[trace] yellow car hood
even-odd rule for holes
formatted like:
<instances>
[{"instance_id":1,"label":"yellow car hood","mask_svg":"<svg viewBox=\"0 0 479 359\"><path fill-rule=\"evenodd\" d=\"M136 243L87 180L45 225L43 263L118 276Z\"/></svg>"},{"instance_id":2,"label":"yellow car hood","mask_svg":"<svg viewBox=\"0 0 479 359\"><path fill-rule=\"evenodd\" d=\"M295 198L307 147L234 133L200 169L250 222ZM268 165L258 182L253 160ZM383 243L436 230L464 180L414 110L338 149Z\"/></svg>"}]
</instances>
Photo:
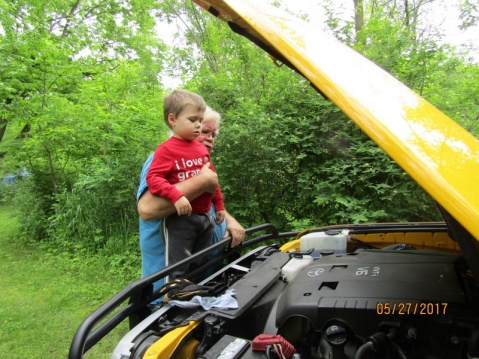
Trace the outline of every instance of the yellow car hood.
<instances>
[{"instance_id":1,"label":"yellow car hood","mask_svg":"<svg viewBox=\"0 0 479 359\"><path fill-rule=\"evenodd\" d=\"M479 194L476 187L479 182L479 141L455 122L413 91L369 60L321 30L323 24L305 22L259 0L192 0L213 15L228 23L233 30L245 36L283 63L295 69L311 82L321 93L332 101L416 181L478 241L479 237Z\"/></svg>"}]
</instances>

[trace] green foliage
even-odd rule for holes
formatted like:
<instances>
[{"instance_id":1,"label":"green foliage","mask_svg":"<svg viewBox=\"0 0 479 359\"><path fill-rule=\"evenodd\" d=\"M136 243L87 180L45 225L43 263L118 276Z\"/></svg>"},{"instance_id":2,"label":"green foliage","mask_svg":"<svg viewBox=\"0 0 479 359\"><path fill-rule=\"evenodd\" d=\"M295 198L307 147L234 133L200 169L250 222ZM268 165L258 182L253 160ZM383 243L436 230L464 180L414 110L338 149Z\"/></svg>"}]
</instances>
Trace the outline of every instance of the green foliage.
<instances>
[{"instance_id":1,"label":"green foliage","mask_svg":"<svg viewBox=\"0 0 479 359\"><path fill-rule=\"evenodd\" d=\"M45 239L47 235L49 225L48 218L52 214L51 205L53 197L46 176L42 173L38 173L33 176L30 176L19 185L14 198L14 204L18 211L18 217L20 225L20 231L23 237L33 240Z\"/></svg>"},{"instance_id":2,"label":"green foliage","mask_svg":"<svg viewBox=\"0 0 479 359\"><path fill-rule=\"evenodd\" d=\"M432 200L388 157L333 106L325 101L299 77L287 69L275 67L267 57L238 37L221 47L221 52L208 55L226 61L223 70L204 65L201 70L202 75L191 80L188 84L204 95L210 105L223 113L222 131L213 154L228 208L246 227L263 222L271 222L282 229L296 228L300 225L312 225L379 221L440 219L439 215ZM426 51L422 47L411 61L415 41L408 31L388 20L377 19L365 28L365 38L357 46L362 51L398 76L404 71L404 80L422 85L427 72L418 70L443 50ZM230 59L223 54L231 53L233 48L241 55ZM209 34L209 41L218 42L217 34ZM420 56L424 58L421 63L411 66ZM389 55L375 58L376 53ZM405 71L409 65L414 72ZM433 69L433 64L428 64L428 69ZM215 29L222 34L223 29Z\"/></svg>"},{"instance_id":3,"label":"green foliage","mask_svg":"<svg viewBox=\"0 0 479 359\"><path fill-rule=\"evenodd\" d=\"M462 22L461 29L465 29L476 26L478 25L479 17L479 5L477 1L471 0L464 0L460 2L459 10L460 8L460 18Z\"/></svg>"},{"instance_id":4,"label":"green foliage","mask_svg":"<svg viewBox=\"0 0 479 359\"><path fill-rule=\"evenodd\" d=\"M440 44L441 34L436 32L418 35L415 27L408 27L391 17L384 16L384 9L376 8L366 24L358 35L358 40L354 47L358 51L395 76L470 131L477 137L479 133L477 118L479 111L477 96L479 75L479 67L476 62L471 62L469 55L456 52L451 46Z\"/></svg>"},{"instance_id":5,"label":"green foliage","mask_svg":"<svg viewBox=\"0 0 479 359\"><path fill-rule=\"evenodd\" d=\"M62 1L48 2L19 1L0 9L0 58L5 59L0 77L0 93L4 95L0 107L0 124L5 124L9 137L0 136L4 159L1 165L6 169L26 168L31 175L17 194L17 202L21 212L19 216L24 235L37 240L49 239L68 247L98 250L112 237L130 238L137 235L135 193L142 162L164 136L160 123L162 90L157 81L157 74L162 66L162 43L154 35L154 4L146 8L142 2L105 2L100 5L89 1L73 5ZM12 136L12 130L18 133Z\"/></svg>"},{"instance_id":6,"label":"green foliage","mask_svg":"<svg viewBox=\"0 0 479 359\"><path fill-rule=\"evenodd\" d=\"M14 195L16 188L14 184L7 184L1 185L0 183L0 205L6 204L10 204L13 200Z\"/></svg>"},{"instance_id":7,"label":"green foliage","mask_svg":"<svg viewBox=\"0 0 479 359\"><path fill-rule=\"evenodd\" d=\"M132 218L136 218L135 203L135 192L142 163L163 136L158 129L161 123L158 103L161 93L142 73L141 69L133 64L123 64L114 72L107 72L82 84L75 102L64 102L50 108L49 114L37 119L28 138L23 141L22 151L8 157L8 161L25 166L32 175L30 181L33 190L22 193L23 201L39 203L37 209L22 217L30 223L44 222L48 218L52 225L48 228L50 237L69 239L74 242L98 242L97 245L89 245L92 249L100 247L108 236L127 235L137 232L136 219L132 225ZM30 232L31 226L25 225L24 229L28 235L38 239L45 238L47 225L40 231ZM32 218L35 214L39 216L37 221Z\"/></svg>"},{"instance_id":8,"label":"green foliage","mask_svg":"<svg viewBox=\"0 0 479 359\"><path fill-rule=\"evenodd\" d=\"M112 160L106 163L96 159L80 177L71 191L65 190L62 194L57 196L57 202L54 206L54 214L50 219L50 237L55 240L62 246L73 251L84 249L94 252L104 247L110 239L128 238L137 232L137 221L135 201L136 188L138 180L139 163L143 160L137 156L135 161L124 161Z\"/></svg>"},{"instance_id":9,"label":"green foliage","mask_svg":"<svg viewBox=\"0 0 479 359\"><path fill-rule=\"evenodd\" d=\"M260 49L190 2L172 1L149 4L136 1L95 3L87 1L76 7L63 1L37 2L24 1L8 2L0 10L0 57L3 61L0 76L0 125L8 131L0 136L0 152L7 152L1 163L3 173L25 167L32 174L16 194L22 233L32 239L49 241L64 255L86 255L93 252L107 255L116 271L134 265L137 242L136 186L143 161L166 136L161 117L161 102L164 92L158 81L159 72L173 74L185 81L185 87L203 95L208 104L223 114L223 122L213 155L226 199L227 209L246 227L266 221L286 230L338 223L440 219L433 202L407 175L334 106L323 98L302 78L285 66L279 67ZM341 20L329 6L327 23L339 38L403 81L477 136L479 70L477 64L439 43L440 33L419 33L420 11L405 14L405 9L385 1L366 3L365 24L356 35L354 22ZM153 16L185 24L176 35L179 45L169 49L155 36ZM473 14L475 10L466 3L463 8Z\"/></svg>"},{"instance_id":10,"label":"green foliage","mask_svg":"<svg viewBox=\"0 0 479 359\"><path fill-rule=\"evenodd\" d=\"M435 105L459 123L463 127L472 133L475 137L479 138L479 101L477 94L479 91L479 66L476 64L470 64L460 61L456 58L451 56L441 56L435 65L437 70L434 72L434 76L424 85L424 95Z\"/></svg>"},{"instance_id":11,"label":"green foliage","mask_svg":"<svg viewBox=\"0 0 479 359\"><path fill-rule=\"evenodd\" d=\"M233 213L247 226L263 222L270 222L282 229L298 228L299 224L318 225L385 221L434 220L439 218L432 201L404 172L346 118L329 104L317 100L317 114L307 118L297 116L269 115L262 113L258 107L249 107L237 112L227 112L214 156L227 202L228 210ZM248 126L254 116L255 127ZM282 107L276 107L276 111L281 112Z\"/></svg>"}]
</instances>

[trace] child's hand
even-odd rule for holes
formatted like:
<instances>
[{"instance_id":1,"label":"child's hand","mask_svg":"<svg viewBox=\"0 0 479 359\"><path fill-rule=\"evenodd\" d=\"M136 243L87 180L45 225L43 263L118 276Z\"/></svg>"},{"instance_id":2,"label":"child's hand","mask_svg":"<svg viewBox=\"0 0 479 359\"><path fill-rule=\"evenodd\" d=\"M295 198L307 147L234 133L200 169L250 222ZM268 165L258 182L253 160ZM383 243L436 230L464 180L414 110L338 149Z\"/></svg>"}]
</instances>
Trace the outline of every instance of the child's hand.
<instances>
[{"instance_id":1,"label":"child's hand","mask_svg":"<svg viewBox=\"0 0 479 359\"><path fill-rule=\"evenodd\" d=\"M192 208L190 203L186 197L184 196L183 196L179 198L174 204L175 207L179 216L184 215L191 215L192 211Z\"/></svg>"},{"instance_id":2,"label":"child's hand","mask_svg":"<svg viewBox=\"0 0 479 359\"><path fill-rule=\"evenodd\" d=\"M225 210L218 210L220 211L216 211L216 223L218 224L222 223L225 218Z\"/></svg>"}]
</instances>

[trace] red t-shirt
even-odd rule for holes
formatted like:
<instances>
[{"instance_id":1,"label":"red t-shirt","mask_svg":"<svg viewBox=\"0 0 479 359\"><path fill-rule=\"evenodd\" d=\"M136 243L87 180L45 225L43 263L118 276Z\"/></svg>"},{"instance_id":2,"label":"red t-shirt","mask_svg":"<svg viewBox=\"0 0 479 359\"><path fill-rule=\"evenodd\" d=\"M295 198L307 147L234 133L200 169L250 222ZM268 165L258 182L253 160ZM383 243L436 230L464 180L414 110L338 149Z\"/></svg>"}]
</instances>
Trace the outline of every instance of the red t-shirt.
<instances>
[{"instance_id":1,"label":"red t-shirt","mask_svg":"<svg viewBox=\"0 0 479 359\"><path fill-rule=\"evenodd\" d=\"M146 177L148 188L152 194L166 198L174 204L183 194L172 185L185 180L198 174L200 170L206 163L211 162L210 156L206 146L196 140L188 141L174 137L172 137L159 145L155 151L153 159ZM213 203L215 206L215 210L224 210L223 197L219 185L214 194L206 192L190 202L194 213L207 213L210 209ZM212 162L210 168L214 171Z\"/></svg>"}]
</instances>

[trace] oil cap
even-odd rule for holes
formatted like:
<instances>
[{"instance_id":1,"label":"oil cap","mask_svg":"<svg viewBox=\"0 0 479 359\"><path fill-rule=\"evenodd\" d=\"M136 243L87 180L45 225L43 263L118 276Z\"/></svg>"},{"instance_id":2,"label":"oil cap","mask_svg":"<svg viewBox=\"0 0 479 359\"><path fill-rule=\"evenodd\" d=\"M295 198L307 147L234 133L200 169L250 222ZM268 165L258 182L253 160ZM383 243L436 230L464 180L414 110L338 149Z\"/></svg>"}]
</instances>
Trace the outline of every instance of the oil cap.
<instances>
[{"instance_id":1,"label":"oil cap","mask_svg":"<svg viewBox=\"0 0 479 359\"><path fill-rule=\"evenodd\" d=\"M330 325L326 330L326 339L329 344L333 346L340 346L345 344L348 336L345 328L339 325Z\"/></svg>"}]
</instances>

